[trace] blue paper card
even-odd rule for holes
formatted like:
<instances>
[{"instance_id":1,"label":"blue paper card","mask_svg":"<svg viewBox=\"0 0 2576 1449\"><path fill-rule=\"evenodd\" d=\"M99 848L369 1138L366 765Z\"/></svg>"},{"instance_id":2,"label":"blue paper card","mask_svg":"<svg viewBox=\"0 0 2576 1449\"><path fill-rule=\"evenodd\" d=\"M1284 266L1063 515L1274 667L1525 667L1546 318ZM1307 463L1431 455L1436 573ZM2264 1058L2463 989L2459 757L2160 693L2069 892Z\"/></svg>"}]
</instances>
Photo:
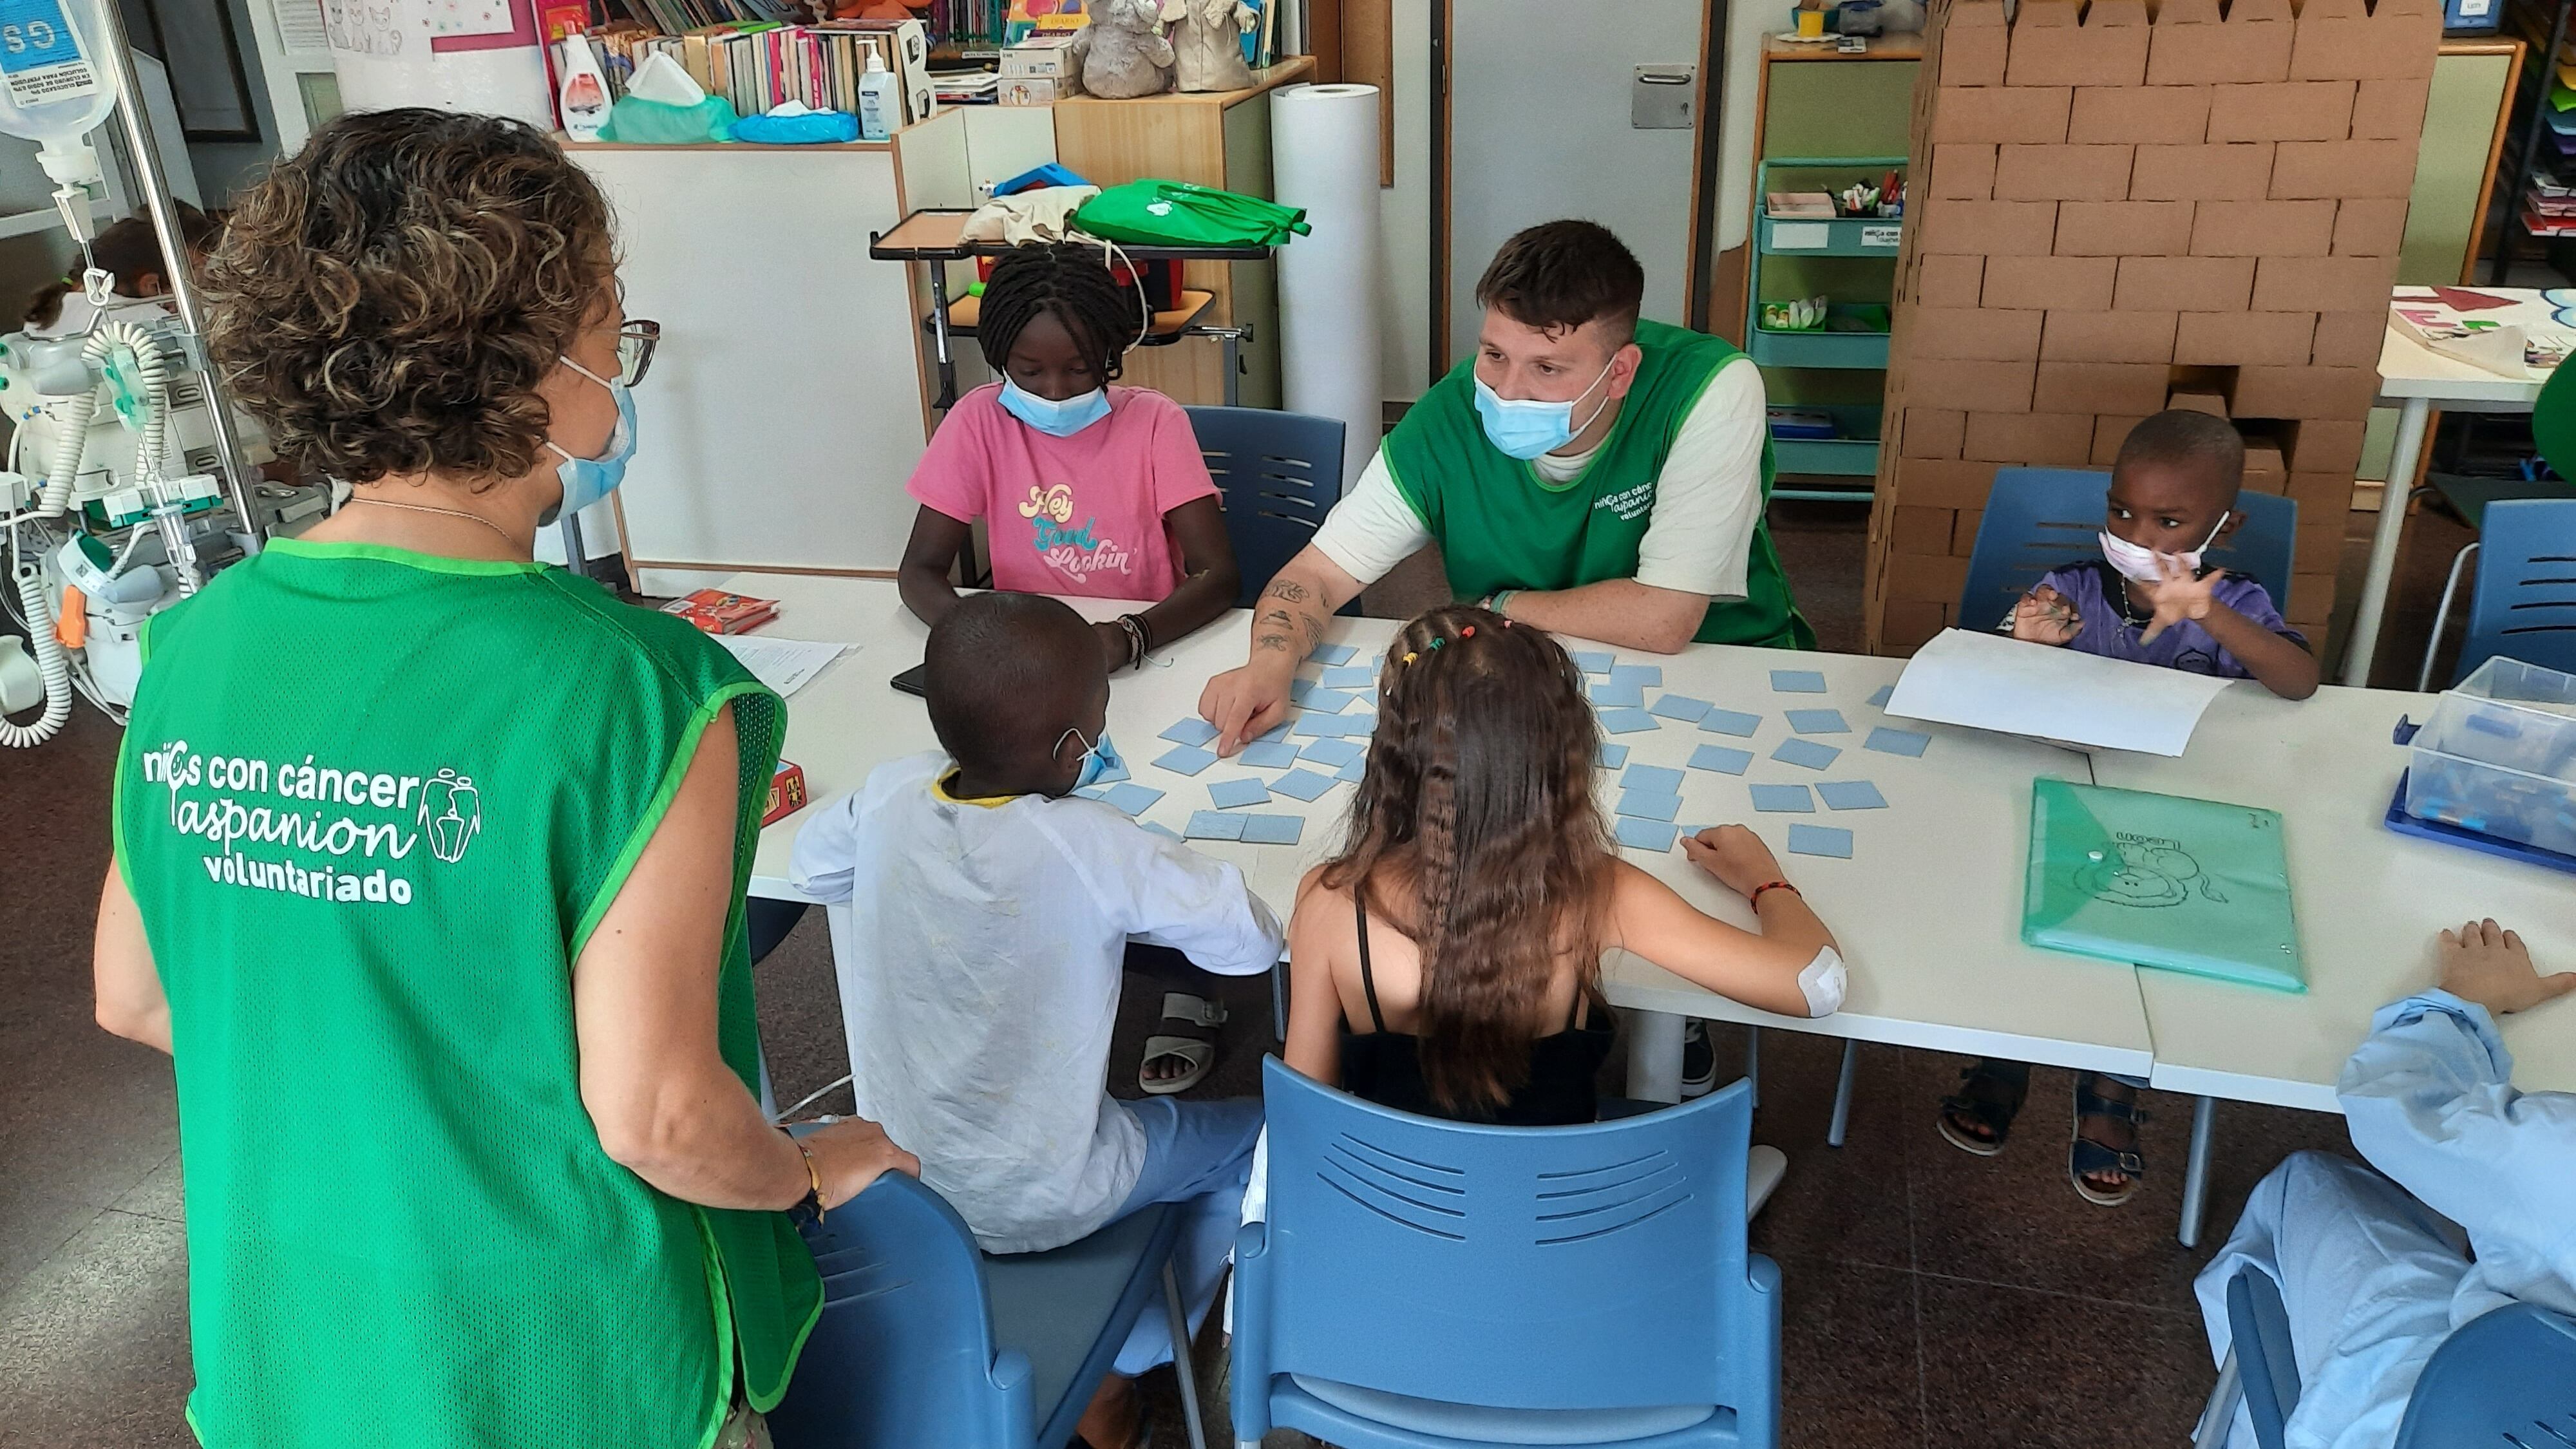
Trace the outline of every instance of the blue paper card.
<instances>
[{"instance_id":1,"label":"blue paper card","mask_svg":"<svg viewBox=\"0 0 2576 1449\"><path fill-rule=\"evenodd\" d=\"M1076 788L1072 793L1082 798L1098 801L1106 801L1108 791L1106 787L1095 784L1094 786Z\"/></svg>"},{"instance_id":2,"label":"blue paper card","mask_svg":"<svg viewBox=\"0 0 2576 1449\"><path fill-rule=\"evenodd\" d=\"M1295 701L1301 708L1310 712L1328 715L1340 714L1355 698L1352 692L1318 687L1309 690L1302 698Z\"/></svg>"},{"instance_id":3,"label":"blue paper card","mask_svg":"<svg viewBox=\"0 0 2576 1449\"><path fill-rule=\"evenodd\" d=\"M1211 799L1219 808L1230 809L1267 803L1270 797L1268 789L1258 779L1234 779L1212 783L1208 788Z\"/></svg>"},{"instance_id":4,"label":"blue paper card","mask_svg":"<svg viewBox=\"0 0 2576 1449\"><path fill-rule=\"evenodd\" d=\"M1375 671L1363 665L1344 665L1324 668L1320 673L1319 683L1326 689L1349 689L1370 687L1375 681Z\"/></svg>"},{"instance_id":5,"label":"blue paper card","mask_svg":"<svg viewBox=\"0 0 2576 1449\"><path fill-rule=\"evenodd\" d=\"M1294 733L1299 736L1320 737L1337 737L1356 732L1364 735L1374 729L1374 715L1351 717L1310 711L1299 715L1294 724ZM1355 721L1360 725L1355 732L1351 727Z\"/></svg>"},{"instance_id":6,"label":"blue paper card","mask_svg":"<svg viewBox=\"0 0 2576 1449\"><path fill-rule=\"evenodd\" d=\"M1580 671L1586 674L1608 674L1614 666L1614 655L1607 651L1573 651L1570 656Z\"/></svg>"},{"instance_id":7,"label":"blue paper card","mask_svg":"<svg viewBox=\"0 0 2576 1449\"><path fill-rule=\"evenodd\" d=\"M1317 645L1310 655L1322 664L1328 666L1345 665L1353 658L1356 652L1352 646L1341 644L1328 643Z\"/></svg>"},{"instance_id":8,"label":"blue paper card","mask_svg":"<svg viewBox=\"0 0 2576 1449\"><path fill-rule=\"evenodd\" d=\"M1696 723L1702 721L1714 707L1711 702L1667 693L1660 697L1650 712L1658 716Z\"/></svg>"},{"instance_id":9,"label":"blue paper card","mask_svg":"<svg viewBox=\"0 0 2576 1449\"><path fill-rule=\"evenodd\" d=\"M1588 698L1595 707L1642 707L1644 702L1642 686L1632 681L1621 681L1614 678L1609 681L1591 684L1588 689Z\"/></svg>"},{"instance_id":10,"label":"blue paper card","mask_svg":"<svg viewBox=\"0 0 2576 1449\"><path fill-rule=\"evenodd\" d=\"M1921 757L1928 746L1930 735L1919 732L1879 726L1871 732L1863 747L1872 751L1911 757Z\"/></svg>"},{"instance_id":11,"label":"blue paper card","mask_svg":"<svg viewBox=\"0 0 2576 1449\"><path fill-rule=\"evenodd\" d=\"M1630 746L1604 741L1597 747L1596 765L1601 768L1616 769L1625 764L1630 752Z\"/></svg>"},{"instance_id":12,"label":"blue paper card","mask_svg":"<svg viewBox=\"0 0 2576 1449\"><path fill-rule=\"evenodd\" d=\"M1301 816L1255 814L1242 817L1243 827L1240 838L1245 844L1293 845L1299 841L1304 821Z\"/></svg>"},{"instance_id":13,"label":"blue paper card","mask_svg":"<svg viewBox=\"0 0 2576 1449\"><path fill-rule=\"evenodd\" d=\"M1793 854L1846 859L1852 857L1852 833L1849 829L1799 824L1791 824L1788 835L1788 851Z\"/></svg>"},{"instance_id":14,"label":"blue paper card","mask_svg":"<svg viewBox=\"0 0 2576 1449\"><path fill-rule=\"evenodd\" d=\"M1365 766L1365 758L1356 758L1338 768L1335 772L1335 779L1356 784L1361 782L1364 776Z\"/></svg>"},{"instance_id":15,"label":"blue paper card","mask_svg":"<svg viewBox=\"0 0 2576 1449\"><path fill-rule=\"evenodd\" d=\"M1821 783L1814 787L1827 806L1834 810L1862 810L1887 808L1887 802L1873 782L1863 780Z\"/></svg>"},{"instance_id":16,"label":"blue paper card","mask_svg":"<svg viewBox=\"0 0 2576 1449\"><path fill-rule=\"evenodd\" d=\"M1651 731L1660 728L1657 719L1642 708L1621 707L1598 710L1597 717L1601 727L1611 733L1621 734Z\"/></svg>"},{"instance_id":17,"label":"blue paper card","mask_svg":"<svg viewBox=\"0 0 2576 1449\"><path fill-rule=\"evenodd\" d=\"M1813 813L1814 805L1808 787L1801 785L1780 785L1756 784L1749 787L1753 806L1758 811L1769 813Z\"/></svg>"},{"instance_id":18,"label":"blue paper card","mask_svg":"<svg viewBox=\"0 0 2576 1449\"><path fill-rule=\"evenodd\" d=\"M1300 767L1287 772L1274 781L1270 787L1274 792L1310 803L1334 787L1335 782L1332 778Z\"/></svg>"},{"instance_id":19,"label":"blue paper card","mask_svg":"<svg viewBox=\"0 0 2576 1449\"><path fill-rule=\"evenodd\" d=\"M1781 693L1826 693L1828 688L1821 672L1798 670L1772 670L1770 676L1773 691Z\"/></svg>"},{"instance_id":20,"label":"blue paper card","mask_svg":"<svg viewBox=\"0 0 2576 1449\"><path fill-rule=\"evenodd\" d=\"M1139 821L1139 825L1143 829L1176 841L1183 840L1183 836L1166 825L1154 822L1147 822Z\"/></svg>"},{"instance_id":21,"label":"blue paper card","mask_svg":"<svg viewBox=\"0 0 2576 1449\"><path fill-rule=\"evenodd\" d=\"M1792 729L1802 735L1850 733L1849 725L1838 709L1799 709L1786 711L1786 717Z\"/></svg>"},{"instance_id":22,"label":"blue paper card","mask_svg":"<svg viewBox=\"0 0 2576 1449\"><path fill-rule=\"evenodd\" d=\"M1103 770L1094 782L1103 786L1123 782L1132 779L1132 773L1123 758L1113 755L1105 761Z\"/></svg>"},{"instance_id":23,"label":"blue paper card","mask_svg":"<svg viewBox=\"0 0 2576 1449\"><path fill-rule=\"evenodd\" d=\"M1622 817L1670 822L1677 817L1681 806L1680 797L1676 794L1632 789L1623 791L1616 806L1616 814Z\"/></svg>"},{"instance_id":24,"label":"blue paper card","mask_svg":"<svg viewBox=\"0 0 2576 1449\"><path fill-rule=\"evenodd\" d=\"M1284 718L1279 724L1255 737L1256 742L1273 743L1284 741L1290 736L1292 722Z\"/></svg>"},{"instance_id":25,"label":"blue paper card","mask_svg":"<svg viewBox=\"0 0 2576 1449\"><path fill-rule=\"evenodd\" d=\"M1217 757L1211 751L1191 746L1178 746L1152 761L1156 767L1185 776L1195 776L1215 763Z\"/></svg>"},{"instance_id":26,"label":"blue paper card","mask_svg":"<svg viewBox=\"0 0 2576 1449\"><path fill-rule=\"evenodd\" d=\"M1299 747L1291 743L1273 743L1265 739L1245 745L1237 757L1241 764L1254 768L1282 768L1295 764L1300 755Z\"/></svg>"},{"instance_id":27,"label":"blue paper card","mask_svg":"<svg viewBox=\"0 0 2576 1449\"><path fill-rule=\"evenodd\" d=\"M1633 684L1660 688L1664 679L1659 665L1614 665L1609 672L1609 680L1615 684Z\"/></svg>"},{"instance_id":28,"label":"blue paper card","mask_svg":"<svg viewBox=\"0 0 2576 1449\"><path fill-rule=\"evenodd\" d=\"M1184 828L1184 838L1233 841L1242 839L1245 817L1216 810L1193 811Z\"/></svg>"},{"instance_id":29,"label":"blue paper card","mask_svg":"<svg viewBox=\"0 0 2576 1449\"><path fill-rule=\"evenodd\" d=\"M1200 746L1216 738L1219 732L1215 726L1203 719L1193 718L1182 719L1159 733L1159 738L1184 746Z\"/></svg>"},{"instance_id":30,"label":"blue paper card","mask_svg":"<svg viewBox=\"0 0 2576 1449\"><path fill-rule=\"evenodd\" d=\"M1838 748L1820 744L1804 738L1793 738L1783 742L1770 756L1774 760L1815 770L1822 770L1830 766L1838 757L1841 752Z\"/></svg>"},{"instance_id":31,"label":"blue paper card","mask_svg":"<svg viewBox=\"0 0 2576 1449\"><path fill-rule=\"evenodd\" d=\"M1682 770L1643 764L1628 767L1621 780L1622 789L1647 791L1657 793L1678 793L1685 777Z\"/></svg>"},{"instance_id":32,"label":"blue paper card","mask_svg":"<svg viewBox=\"0 0 2576 1449\"><path fill-rule=\"evenodd\" d=\"M1884 708L1892 697L1895 685L1886 685L1881 687L1869 697L1868 702L1872 706Z\"/></svg>"},{"instance_id":33,"label":"blue paper card","mask_svg":"<svg viewBox=\"0 0 2576 1449\"><path fill-rule=\"evenodd\" d=\"M1292 705L1304 706L1309 697L1319 686L1312 680L1301 677L1292 678L1289 687L1289 698Z\"/></svg>"},{"instance_id":34,"label":"blue paper card","mask_svg":"<svg viewBox=\"0 0 2576 1449\"><path fill-rule=\"evenodd\" d=\"M1121 783L1111 787L1100 797L1129 817L1140 815L1163 797L1164 792L1134 783Z\"/></svg>"},{"instance_id":35,"label":"blue paper card","mask_svg":"<svg viewBox=\"0 0 2576 1449\"><path fill-rule=\"evenodd\" d=\"M1303 759L1330 767L1337 767L1362 758L1366 750L1359 745L1338 737L1316 740L1306 745L1302 752Z\"/></svg>"},{"instance_id":36,"label":"blue paper card","mask_svg":"<svg viewBox=\"0 0 2576 1449\"><path fill-rule=\"evenodd\" d=\"M1659 853L1669 851L1674 847L1677 832L1673 825L1645 819L1621 818L1615 822L1615 837L1621 846Z\"/></svg>"},{"instance_id":37,"label":"blue paper card","mask_svg":"<svg viewBox=\"0 0 2576 1449\"><path fill-rule=\"evenodd\" d=\"M1759 730L1761 715L1717 708L1712 708L1698 723L1703 731L1723 734L1734 737L1751 737Z\"/></svg>"},{"instance_id":38,"label":"blue paper card","mask_svg":"<svg viewBox=\"0 0 2576 1449\"><path fill-rule=\"evenodd\" d=\"M1751 751L1710 744L1703 744L1695 750L1689 761L1690 768L1736 776L1744 775L1755 758Z\"/></svg>"}]
</instances>

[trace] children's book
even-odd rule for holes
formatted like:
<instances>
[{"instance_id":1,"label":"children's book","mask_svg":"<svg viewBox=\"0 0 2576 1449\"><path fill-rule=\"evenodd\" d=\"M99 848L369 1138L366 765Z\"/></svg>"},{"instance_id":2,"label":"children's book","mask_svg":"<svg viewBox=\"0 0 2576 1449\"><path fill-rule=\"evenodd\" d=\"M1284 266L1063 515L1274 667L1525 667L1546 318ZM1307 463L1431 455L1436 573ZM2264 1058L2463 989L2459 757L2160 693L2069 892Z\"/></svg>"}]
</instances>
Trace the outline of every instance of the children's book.
<instances>
[{"instance_id":1,"label":"children's book","mask_svg":"<svg viewBox=\"0 0 2576 1449\"><path fill-rule=\"evenodd\" d=\"M775 618L778 610L777 601L712 589L702 589L662 605L663 611L680 616L704 632L714 635L739 634L759 627Z\"/></svg>"},{"instance_id":2,"label":"children's book","mask_svg":"<svg viewBox=\"0 0 2576 1449\"><path fill-rule=\"evenodd\" d=\"M2306 990L2279 814L2271 810L2044 778L2035 781L2022 938L2031 945L2290 992Z\"/></svg>"}]
</instances>

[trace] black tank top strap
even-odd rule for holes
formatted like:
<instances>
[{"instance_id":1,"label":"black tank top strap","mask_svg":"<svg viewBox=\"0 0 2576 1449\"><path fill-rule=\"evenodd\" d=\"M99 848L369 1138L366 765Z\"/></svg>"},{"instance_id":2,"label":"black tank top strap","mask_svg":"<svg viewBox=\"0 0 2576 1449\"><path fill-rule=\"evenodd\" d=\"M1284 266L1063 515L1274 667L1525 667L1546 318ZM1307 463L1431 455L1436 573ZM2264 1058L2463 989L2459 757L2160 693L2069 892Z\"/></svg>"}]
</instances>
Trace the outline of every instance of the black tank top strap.
<instances>
[{"instance_id":1,"label":"black tank top strap","mask_svg":"<svg viewBox=\"0 0 2576 1449\"><path fill-rule=\"evenodd\" d=\"M1356 916L1359 959L1364 992L1374 1032L1384 1033L1387 1029L1383 1020L1374 984L1369 947L1369 923L1361 893L1362 888L1356 881L1352 889Z\"/></svg>"}]
</instances>

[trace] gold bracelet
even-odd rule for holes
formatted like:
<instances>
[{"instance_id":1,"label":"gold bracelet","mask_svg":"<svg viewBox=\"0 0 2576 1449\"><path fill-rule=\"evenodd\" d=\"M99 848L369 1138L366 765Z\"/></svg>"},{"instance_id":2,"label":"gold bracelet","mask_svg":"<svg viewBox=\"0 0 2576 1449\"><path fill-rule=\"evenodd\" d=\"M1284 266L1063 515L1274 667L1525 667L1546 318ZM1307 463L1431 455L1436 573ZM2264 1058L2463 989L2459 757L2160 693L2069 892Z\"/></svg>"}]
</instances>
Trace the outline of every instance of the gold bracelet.
<instances>
[{"instance_id":1,"label":"gold bracelet","mask_svg":"<svg viewBox=\"0 0 2576 1449\"><path fill-rule=\"evenodd\" d=\"M810 1191L809 1200L813 1208L818 1226L824 1219L826 1211L823 1186L815 1156L801 1139L782 1127L780 1129L800 1153L809 1176Z\"/></svg>"}]
</instances>

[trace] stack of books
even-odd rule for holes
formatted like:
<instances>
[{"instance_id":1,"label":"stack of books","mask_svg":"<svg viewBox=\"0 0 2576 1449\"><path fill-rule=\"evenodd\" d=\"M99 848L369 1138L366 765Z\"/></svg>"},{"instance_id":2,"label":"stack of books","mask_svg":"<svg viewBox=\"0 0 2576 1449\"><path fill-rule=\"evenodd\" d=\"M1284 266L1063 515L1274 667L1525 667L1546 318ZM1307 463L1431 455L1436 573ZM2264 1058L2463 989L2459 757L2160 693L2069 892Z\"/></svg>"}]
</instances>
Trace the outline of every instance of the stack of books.
<instances>
[{"instance_id":1,"label":"stack of books","mask_svg":"<svg viewBox=\"0 0 2576 1449\"><path fill-rule=\"evenodd\" d=\"M662 605L662 611L680 616L705 633L721 636L745 633L772 621L778 614L778 601L711 589L702 589Z\"/></svg>"},{"instance_id":2,"label":"stack of books","mask_svg":"<svg viewBox=\"0 0 2576 1449\"><path fill-rule=\"evenodd\" d=\"M654 54L668 54L710 95L727 99L739 116L759 115L792 101L817 110L857 111L857 84L872 53L899 77L906 125L926 120L938 104L928 69L926 32L922 21L835 21L805 25L743 20L703 25L670 35L633 23L616 24L584 37L598 55L613 98L622 96L635 70ZM693 3L747 4L754 0L689 0Z\"/></svg>"}]
</instances>

